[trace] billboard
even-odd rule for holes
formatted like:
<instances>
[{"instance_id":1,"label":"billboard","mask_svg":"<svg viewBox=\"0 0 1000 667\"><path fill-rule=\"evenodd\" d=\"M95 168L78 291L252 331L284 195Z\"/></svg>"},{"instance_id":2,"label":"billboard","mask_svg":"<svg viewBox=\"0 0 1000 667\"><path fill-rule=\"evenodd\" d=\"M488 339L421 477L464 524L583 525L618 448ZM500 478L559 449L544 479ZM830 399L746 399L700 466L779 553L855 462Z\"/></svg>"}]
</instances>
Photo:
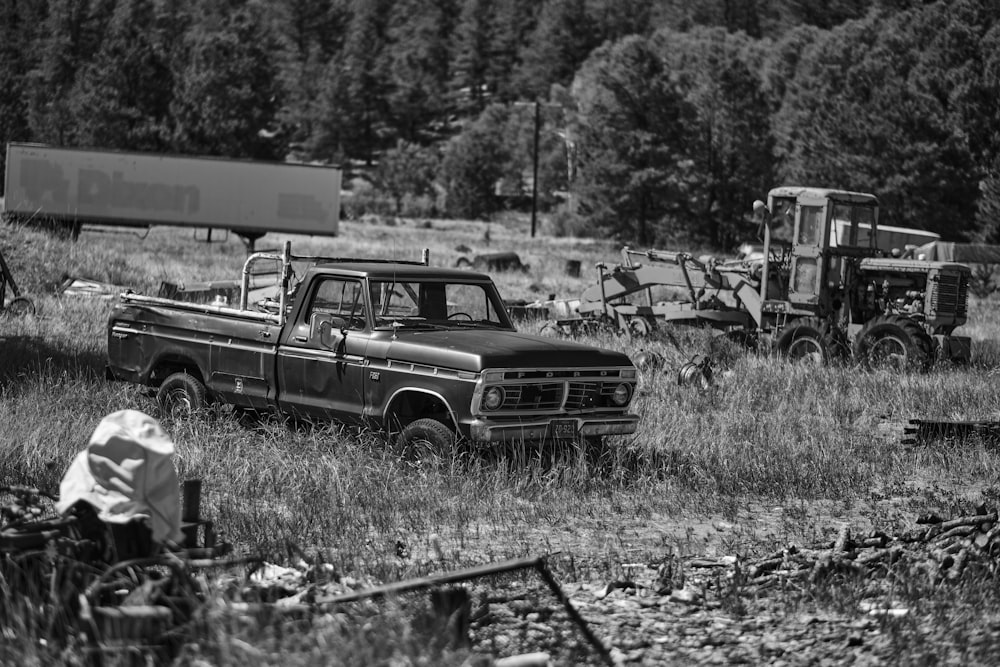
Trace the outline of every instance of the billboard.
<instances>
[{"instance_id":1,"label":"billboard","mask_svg":"<svg viewBox=\"0 0 1000 667\"><path fill-rule=\"evenodd\" d=\"M341 171L335 167L298 164L63 148L34 144L8 143L4 203L6 213L24 217L41 217L80 223L133 226L170 225L227 229L250 236L273 232L336 236L340 212Z\"/></svg>"}]
</instances>

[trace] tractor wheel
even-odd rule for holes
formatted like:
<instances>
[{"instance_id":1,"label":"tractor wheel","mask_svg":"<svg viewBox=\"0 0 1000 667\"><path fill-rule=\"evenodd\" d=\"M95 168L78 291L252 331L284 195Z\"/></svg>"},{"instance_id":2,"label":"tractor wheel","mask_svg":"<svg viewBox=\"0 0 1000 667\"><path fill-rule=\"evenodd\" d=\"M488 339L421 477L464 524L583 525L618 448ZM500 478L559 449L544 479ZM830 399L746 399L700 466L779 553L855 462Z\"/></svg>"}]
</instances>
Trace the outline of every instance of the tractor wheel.
<instances>
[{"instance_id":1,"label":"tractor wheel","mask_svg":"<svg viewBox=\"0 0 1000 667\"><path fill-rule=\"evenodd\" d=\"M628 332L632 337L639 338L644 338L649 336L653 329L653 325L650 321L643 317L633 317L628 322Z\"/></svg>"},{"instance_id":2,"label":"tractor wheel","mask_svg":"<svg viewBox=\"0 0 1000 667\"><path fill-rule=\"evenodd\" d=\"M557 322L551 321L547 321L539 327L538 335L543 337L554 338L558 338L563 337L564 333L562 327Z\"/></svg>"},{"instance_id":3,"label":"tractor wheel","mask_svg":"<svg viewBox=\"0 0 1000 667\"><path fill-rule=\"evenodd\" d=\"M157 392L157 399L162 415L168 415L174 419L183 419L207 407L207 392L203 383L195 377L185 372L178 372L167 377L160 386Z\"/></svg>"},{"instance_id":4,"label":"tractor wheel","mask_svg":"<svg viewBox=\"0 0 1000 667\"><path fill-rule=\"evenodd\" d=\"M933 360L933 341L918 323L906 317L894 316L882 316L873 319L867 323L858 335L855 346L855 357L869 369L889 369L902 371L911 370L926 371Z\"/></svg>"},{"instance_id":5,"label":"tractor wheel","mask_svg":"<svg viewBox=\"0 0 1000 667\"><path fill-rule=\"evenodd\" d=\"M404 457L409 458L420 459L426 456L442 456L451 451L456 441L455 433L443 423L433 418L422 418L409 423L398 436L397 444Z\"/></svg>"},{"instance_id":6,"label":"tractor wheel","mask_svg":"<svg viewBox=\"0 0 1000 667\"><path fill-rule=\"evenodd\" d=\"M777 342L777 351L791 361L805 363L811 365L820 365L830 362L834 357L834 336L828 323L813 317L808 317L797 320L787 325L782 331Z\"/></svg>"}]
</instances>

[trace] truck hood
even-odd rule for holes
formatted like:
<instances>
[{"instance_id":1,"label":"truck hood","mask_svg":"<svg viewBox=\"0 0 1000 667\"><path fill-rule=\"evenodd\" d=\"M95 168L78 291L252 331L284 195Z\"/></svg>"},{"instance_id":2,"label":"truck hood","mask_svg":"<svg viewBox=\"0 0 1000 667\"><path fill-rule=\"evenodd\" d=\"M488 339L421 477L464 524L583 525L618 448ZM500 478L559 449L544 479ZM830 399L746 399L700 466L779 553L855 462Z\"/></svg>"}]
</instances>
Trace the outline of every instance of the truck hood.
<instances>
[{"instance_id":1,"label":"truck hood","mask_svg":"<svg viewBox=\"0 0 1000 667\"><path fill-rule=\"evenodd\" d=\"M568 341L515 332L490 330L450 330L446 331L416 331L400 332L398 338L390 344L387 355L390 360L477 372L487 368L590 368L620 366L632 366L626 354Z\"/></svg>"}]
</instances>

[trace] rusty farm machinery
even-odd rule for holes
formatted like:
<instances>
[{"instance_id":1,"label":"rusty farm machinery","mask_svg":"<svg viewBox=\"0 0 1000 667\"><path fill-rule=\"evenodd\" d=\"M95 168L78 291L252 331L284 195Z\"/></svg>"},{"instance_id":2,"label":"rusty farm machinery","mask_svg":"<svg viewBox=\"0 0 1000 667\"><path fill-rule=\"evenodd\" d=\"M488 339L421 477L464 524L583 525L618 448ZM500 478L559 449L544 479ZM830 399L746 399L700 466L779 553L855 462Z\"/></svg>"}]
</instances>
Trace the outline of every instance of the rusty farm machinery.
<instances>
[{"instance_id":1,"label":"rusty farm machinery","mask_svg":"<svg viewBox=\"0 0 1000 667\"><path fill-rule=\"evenodd\" d=\"M966 363L971 356L970 338L953 334L966 320L971 267L956 262L904 259L880 245L877 198L869 194L820 188L782 187L770 191L767 204L758 200L753 208L764 247L757 256L724 260L697 258L686 252L622 249L622 262L615 266L598 264L598 283L586 289L578 300L561 304L571 315L545 323L542 333L571 334L597 325L638 336L647 335L666 324L711 326L720 336L744 348L776 352L791 359L824 362L852 357L866 366L925 369L937 358Z\"/></svg>"}]
</instances>

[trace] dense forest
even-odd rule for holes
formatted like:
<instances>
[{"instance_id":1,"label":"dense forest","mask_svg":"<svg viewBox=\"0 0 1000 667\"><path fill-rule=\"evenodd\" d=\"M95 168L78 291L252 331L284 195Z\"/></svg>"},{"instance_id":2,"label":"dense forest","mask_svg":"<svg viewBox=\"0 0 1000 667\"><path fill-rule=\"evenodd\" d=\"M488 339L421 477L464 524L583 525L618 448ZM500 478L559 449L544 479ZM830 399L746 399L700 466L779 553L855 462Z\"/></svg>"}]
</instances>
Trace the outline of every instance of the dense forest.
<instances>
[{"instance_id":1,"label":"dense forest","mask_svg":"<svg viewBox=\"0 0 1000 667\"><path fill-rule=\"evenodd\" d=\"M883 204L882 223L927 228L953 240L976 239L1000 242L1000 0L740 0L223 0L0 0L0 137L4 141L272 160L316 161L342 165L351 177L347 214L447 215L487 219L505 207L522 206L533 187L533 155L539 158L537 190L550 233L612 236L645 246L690 241L727 249L745 238L750 204L776 184L818 185L876 193Z\"/></svg>"}]
</instances>

